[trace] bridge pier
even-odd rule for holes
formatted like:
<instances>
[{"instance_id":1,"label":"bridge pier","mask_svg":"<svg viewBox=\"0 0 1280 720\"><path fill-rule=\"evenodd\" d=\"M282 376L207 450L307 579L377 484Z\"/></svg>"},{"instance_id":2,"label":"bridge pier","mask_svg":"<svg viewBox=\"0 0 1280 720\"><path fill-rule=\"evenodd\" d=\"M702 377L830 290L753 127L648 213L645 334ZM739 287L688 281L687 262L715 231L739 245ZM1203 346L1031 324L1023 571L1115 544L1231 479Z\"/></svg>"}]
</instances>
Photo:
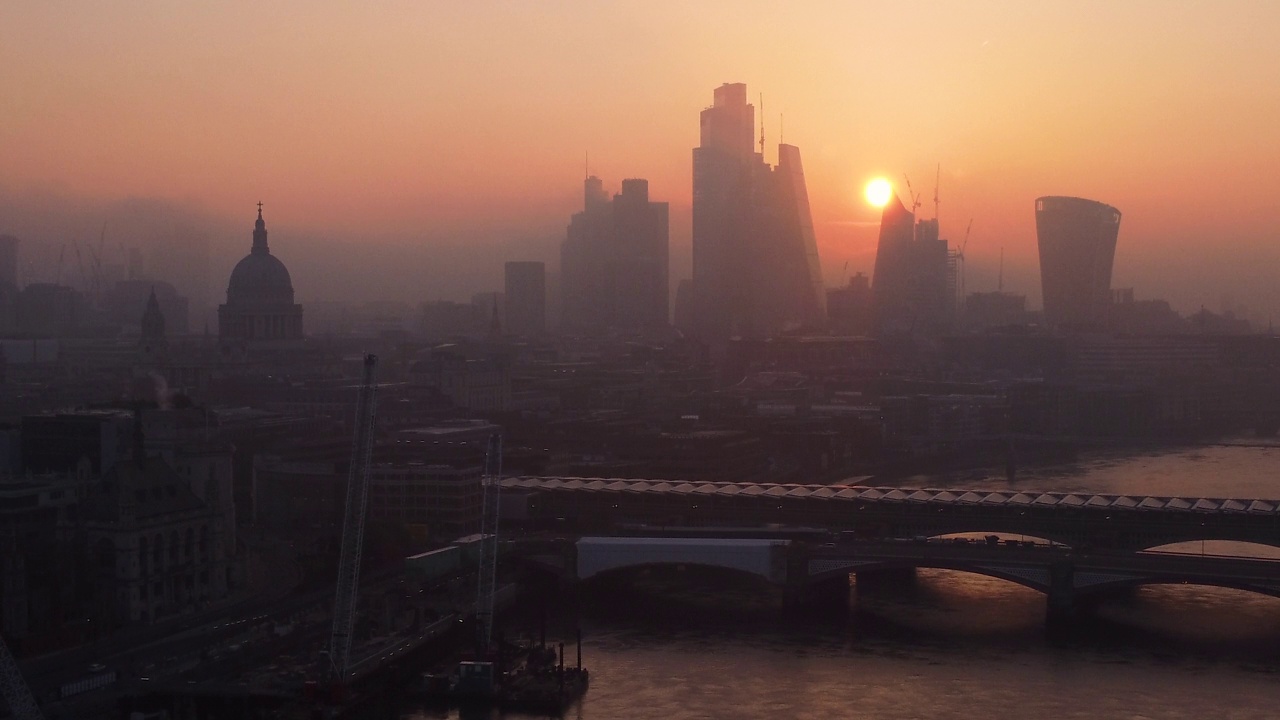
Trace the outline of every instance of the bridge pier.
<instances>
[{"instance_id":1,"label":"bridge pier","mask_svg":"<svg viewBox=\"0 0 1280 720\"><path fill-rule=\"evenodd\" d=\"M865 570L855 573L856 583L861 586L872 586L877 585L886 586L909 587L915 585L917 578L917 568L913 566L897 567L880 568L872 570Z\"/></svg>"},{"instance_id":2,"label":"bridge pier","mask_svg":"<svg viewBox=\"0 0 1280 720\"><path fill-rule=\"evenodd\" d=\"M785 573L783 583L782 610L784 615L791 615L805 607L808 601L809 590L808 561L810 553L808 548L800 543L792 543L787 549L785 560Z\"/></svg>"},{"instance_id":3,"label":"bridge pier","mask_svg":"<svg viewBox=\"0 0 1280 720\"><path fill-rule=\"evenodd\" d=\"M1069 561L1058 561L1049 566L1049 585L1046 604L1046 626L1051 632L1072 626L1078 610L1075 596L1074 565Z\"/></svg>"}]
</instances>

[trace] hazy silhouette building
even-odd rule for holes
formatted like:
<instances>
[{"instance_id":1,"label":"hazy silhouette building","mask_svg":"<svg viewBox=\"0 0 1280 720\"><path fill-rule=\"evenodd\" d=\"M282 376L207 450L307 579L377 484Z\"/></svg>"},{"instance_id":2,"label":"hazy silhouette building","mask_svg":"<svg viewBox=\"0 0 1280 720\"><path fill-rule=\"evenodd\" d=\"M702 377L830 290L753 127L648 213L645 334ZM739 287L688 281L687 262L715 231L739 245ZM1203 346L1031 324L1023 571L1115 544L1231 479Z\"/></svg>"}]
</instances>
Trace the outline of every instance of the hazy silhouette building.
<instances>
[{"instance_id":1,"label":"hazy silhouette building","mask_svg":"<svg viewBox=\"0 0 1280 720\"><path fill-rule=\"evenodd\" d=\"M827 291L827 307L829 326L833 332L841 334L868 334L872 328L872 312L870 278L859 272L849 279L845 287L835 288Z\"/></svg>"},{"instance_id":2,"label":"hazy silhouette building","mask_svg":"<svg viewBox=\"0 0 1280 720\"><path fill-rule=\"evenodd\" d=\"M162 281L126 280L115 283L105 295L102 308L105 320L112 324L133 328L138 326L139 319L145 311L152 296L156 299L166 319L169 333L175 336L186 335L189 331L189 299L179 294L172 284Z\"/></svg>"},{"instance_id":3,"label":"hazy silhouette building","mask_svg":"<svg viewBox=\"0 0 1280 720\"><path fill-rule=\"evenodd\" d=\"M19 239L11 235L0 235L0 288L8 287L16 290L18 281L18 257Z\"/></svg>"},{"instance_id":4,"label":"hazy silhouette building","mask_svg":"<svg viewBox=\"0 0 1280 720\"><path fill-rule=\"evenodd\" d=\"M520 261L505 263L505 330L507 334L522 337L534 337L546 332L546 295L545 266L543 262Z\"/></svg>"},{"instance_id":5,"label":"hazy silhouette building","mask_svg":"<svg viewBox=\"0 0 1280 720\"><path fill-rule=\"evenodd\" d=\"M967 296L964 307L964 327L969 330L979 331L994 328L1024 325L1030 320L1026 308L1026 296L1000 291L982 293L972 293Z\"/></svg>"},{"instance_id":6,"label":"hazy silhouette building","mask_svg":"<svg viewBox=\"0 0 1280 720\"><path fill-rule=\"evenodd\" d=\"M243 342L297 340L303 337L302 306L294 303L294 293L289 272L281 261L270 253L267 239L268 235L259 205L250 254L244 257L232 270L227 291L226 302L218 309L219 337L224 342Z\"/></svg>"},{"instance_id":7,"label":"hazy silhouette building","mask_svg":"<svg viewBox=\"0 0 1280 720\"><path fill-rule=\"evenodd\" d=\"M927 334L940 332L948 328L954 317L955 295L954 269L946 240L939 238L938 219L916 221L914 213L906 209L896 194L883 209L872 286L872 300L876 331L883 335Z\"/></svg>"},{"instance_id":8,"label":"hazy silhouette building","mask_svg":"<svg viewBox=\"0 0 1280 720\"><path fill-rule=\"evenodd\" d=\"M139 345L145 359L153 359L167 350L168 344L166 329L166 320L155 291L152 290L147 300L140 324L141 331Z\"/></svg>"},{"instance_id":9,"label":"hazy silhouette building","mask_svg":"<svg viewBox=\"0 0 1280 720\"><path fill-rule=\"evenodd\" d=\"M561 251L562 324L567 329L578 331L597 331L609 329L633 330L667 325L669 313L669 204L649 201L647 179L630 179L622 181L622 191L609 201L599 178L592 176L584 181L584 209L572 217Z\"/></svg>"},{"instance_id":10,"label":"hazy silhouette building","mask_svg":"<svg viewBox=\"0 0 1280 720\"><path fill-rule=\"evenodd\" d=\"M770 334L790 326L816 325L824 319L825 299L799 152L794 146L780 145L778 168L769 167L753 145L755 107L746 102L745 84L725 84L714 90L712 106L701 111L700 146L693 150L693 288L697 330L709 336Z\"/></svg>"},{"instance_id":11,"label":"hazy silhouette building","mask_svg":"<svg viewBox=\"0 0 1280 720\"><path fill-rule=\"evenodd\" d=\"M755 313L757 326L770 333L791 327L817 327L824 323L826 312L826 297L799 148L789 144L778 144L778 166L766 171L760 182L765 192L758 193L753 226L755 242L754 269L757 280Z\"/></svg>"},{"instance_id":12,"label":"hazy silhouette building","mask_svg":"<svg viewBox=\"0 0 1280 720\"><path fill-rule=\"evenodd\" d=\"M79 292L68 286L49 283L30 283L16 297L16 308L18 332L31 337L69 337L79 333L88 327L90 311L88 300Z\"/></svg>"},{"instance_id":13,"label":"hazy silhouette building","mask_svg":"<svg viewBox=\"0 0 1280 720\"><path fill-rule=\"evenodd\" d=\"M695 332L697 325L695 298L692 279L685 278L678 283L672 315L673 326L682 332Z\"/></svg>"},{"instance_id":14,"label":"hazy silhouette building","mask_svg":"<svg viewBox=\"0 0 1280 720\"><path fill-rule=\"evenodd\" d=\"M506 306L506 297L503 292L493 291L487 291L472 294L471 303L475 311L480 334L499 335L506 326L505 312Z\"/></svg>"},{"instance_id":15,"label":"hazy silhouette building","mask_svg":"<svg viewBox=\"0 0 1280 720\"><path fill-rule=\"evenodd\" d=\"M0 334L10 334L17 330L18 268L18 252L19 242L16 237L9 235L0 235Z\"/></svg>"},{"instance_id":16,"label":"hazy silhouette building","mask_svg":"<svg viewBox=\"0 0 1280 720\"><path fill-rule=\"evenodd\" d=\"M1072 328L1092 328L1101 326L1105 322L1110 299L1110 285L1121 214L1116 208L1096 201L1071 197L1041 197L1036 200L1036 219L1045 321L1052 326Z\"/></svg>"}]
</instances>

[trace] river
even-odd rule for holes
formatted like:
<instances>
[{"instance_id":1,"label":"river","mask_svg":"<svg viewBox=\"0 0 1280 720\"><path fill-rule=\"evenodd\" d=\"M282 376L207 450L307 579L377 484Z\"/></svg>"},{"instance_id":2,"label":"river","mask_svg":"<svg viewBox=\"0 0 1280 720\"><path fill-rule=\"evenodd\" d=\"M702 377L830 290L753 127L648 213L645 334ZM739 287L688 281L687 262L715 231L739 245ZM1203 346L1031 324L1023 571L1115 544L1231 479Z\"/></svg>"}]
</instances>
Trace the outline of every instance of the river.
<instances>
[{"instance_id":1,"label":"river","mask_svg":"<svg viewBox=\"0 0 1280 720\"><path fill-rule=\"evenodd\" d=\"M623 586L599 588L588 596L583 613L584 658L592 674L592 689L565 717L587 720L802 719L806 718L1020 720L1067 718L1280 718L1280 599L1231 590L1191 586L1154 586L1106 600L1069 639L1049 639L1043 629L1044 596L1012 583L951 571L921 570L913 580L852 588L848 610L805 618L783 618L769 592L737 580L671 572ZM1216 447L1084 456L1072 464L1020 469L1017 480L978 471L906 479L909 486L1251 498L1280 498L1280 447ZM1175 550L1276 556L1276 551L1219 542ZM406 703L402 718L457 717L429 712ZM561 618L560 637L569 637L568 620Z\"/></svg>"}]
</instances>

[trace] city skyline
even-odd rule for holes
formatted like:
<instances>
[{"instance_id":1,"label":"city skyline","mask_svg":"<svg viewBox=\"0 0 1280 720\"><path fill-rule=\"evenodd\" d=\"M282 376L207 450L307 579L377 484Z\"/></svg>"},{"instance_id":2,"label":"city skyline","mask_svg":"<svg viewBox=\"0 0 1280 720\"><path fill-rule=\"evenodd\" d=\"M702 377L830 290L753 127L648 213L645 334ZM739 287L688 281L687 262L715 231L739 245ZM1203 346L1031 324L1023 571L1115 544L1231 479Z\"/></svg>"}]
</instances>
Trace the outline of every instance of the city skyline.
<instances>
[{"instance_id":1,"label":"city skyline","mask_svg":"<svg viewBox=\"0 0 1280 720\"><path fill-rule=\"evenodd\" d=\"M272 205L275 228L315 252L297 260L300 300L360 297L363 279L334 284L320 278L357 241L385 268L406 252L429 258L424 248L450 248L462 271L434 277L432 297L466 297L466 288L499 286L501 264L482 268L474 249L533 244L522 256L552 260L565 217L574 209L583 151L591 152L591 173L606 177L647 177L655 193L671 202L673 281L689 276L690 184L686 152L697 140L691 110L705 106L705 87L739 80L762 92L770 163L778 139L807 149L806 172L826 285L842 285L842 266L868 273L874 258L877 213L859 197L866 179L882 174L901 186L904 172L927 197L933 168L941 162L941 235L955 241L970 217L975 219L968 266L970 290L992 289L1000 247L1005 249L1007 283L1040 302L1032 200L1046 194L1097 197L1126 210L1126 238L1116 257L1116 284L1170 299L1180 310L1220 306L1229 294L1263 320L1280 302L1264 271L1278 260L1265 210L1280 187L1272 168L1280 147L1268 124L1280 107L1264 32L1276 10L1241 3L1230 13L1206 7L1135 3L1123 6L1009 8L997 3L925 9L788 9L786 17L812 50L797 59L776 60L757 12L749 28L711 6L646 13L633 6L584 12L550 11L531 24L491 7L347 12L321 5L305 13L231 5L216 11L36 7L0 9L3 26L16 30L3 51L0 77L17 109L0 119L0 207L16 227L4 228L32 244L97 233L103 207L131 198L190 206L211 219L215 277L233 263L243 205L263 197ZM100 219L33 232L41 207L83 208ZM681 41L722 21L744 32L703 47ZM575 31L614 25L609 16L640 29L633 38ZM449 32L493 24L489 41L450 39ZM563 77L584 52L600 60L574 81ZM564 35L572 52L531 52ZM414 284L407 277L389 288L406 299ZM642 73L630 66L628 49L650 62ZM625 68L636 82L615 82Z\"/></svg>"},{"instance_id":2,"label":"city skyline","mask_svg":"<svg viewBox=\"0 0 1280 720\"><path fill-rule=\"evenodd\" d=\"M860 715L870 720L979 715L1017 720L1092 717L1271 717L1280 658L1280 377L1280 237L1271 210L1280 191L1280 68L1273 48L1280 7L1249 0L1082 0L1052 4L993 0L767 4L760 0L469 2L81 3L0 3L0 559L0 713L18 720L502 715L654 719Z\"/></svg>"}]
</instances>

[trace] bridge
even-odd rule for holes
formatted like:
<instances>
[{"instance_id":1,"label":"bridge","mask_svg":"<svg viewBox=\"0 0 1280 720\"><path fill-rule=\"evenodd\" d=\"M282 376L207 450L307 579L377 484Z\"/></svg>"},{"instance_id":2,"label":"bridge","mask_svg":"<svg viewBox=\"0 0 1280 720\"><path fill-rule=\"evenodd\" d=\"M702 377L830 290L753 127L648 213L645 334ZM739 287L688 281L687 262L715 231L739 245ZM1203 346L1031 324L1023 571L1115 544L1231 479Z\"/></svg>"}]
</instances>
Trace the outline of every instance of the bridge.
<instances>
[{"instance_id":1,"label":"bridge","mask_svg":"<svg viewBox=\"0 0 1280 720\"><path fill-rule=\"evenodd\" d=\"M727 529L694 537L678 536L689 529L669 529L669 534L582 537L558 555L543 554L535 560L563 577L584 581L619 571L665 565L717 568L750 575L783 590L784 605L793 607L832 601L847 602L849 575L864 576L921 568L949 569L988 576L1022 585L1047 595L1047 621L1051 624L1071 619L1079 607L1110 592L1150 584L1192 584L1238 589L1280 597L1280 560L1257 559L1158 552L1092 552L1083 554L1062 546L1011 541L1005 543L916 539L904 540L863 540L845 537L819 544L810 541L731 537L743 529Z\"/></svg>"},{"instance_id":2,"label":"bridge","mask_svg":"<svg viewBox=\"0 0 1280 720\"><path fill-rule=\"evenodd\" d=\"M1075 493L893 488L858 485L772 484L551 477L515 477L504 480L505 490L529 493L529 513L534 522L563 526L566 532L606 534L623 525L678 526L762 526L771 524L850 532L864 538L914 538L973 532L1032 536L1075 548L1134 552L1174 543L1207 540L1239 541L1280 547L1280 500Z\"/></svg>"}]
</instances>

